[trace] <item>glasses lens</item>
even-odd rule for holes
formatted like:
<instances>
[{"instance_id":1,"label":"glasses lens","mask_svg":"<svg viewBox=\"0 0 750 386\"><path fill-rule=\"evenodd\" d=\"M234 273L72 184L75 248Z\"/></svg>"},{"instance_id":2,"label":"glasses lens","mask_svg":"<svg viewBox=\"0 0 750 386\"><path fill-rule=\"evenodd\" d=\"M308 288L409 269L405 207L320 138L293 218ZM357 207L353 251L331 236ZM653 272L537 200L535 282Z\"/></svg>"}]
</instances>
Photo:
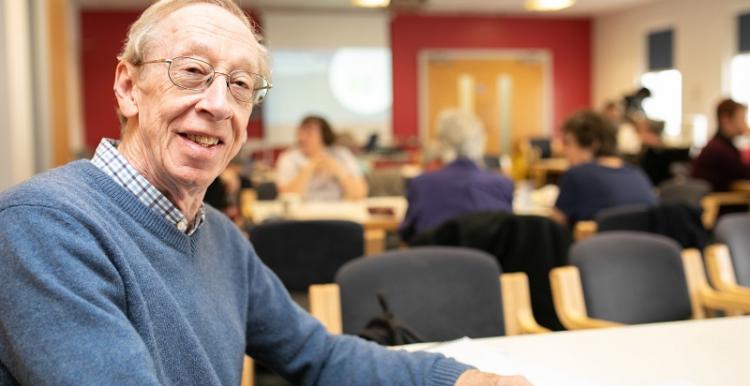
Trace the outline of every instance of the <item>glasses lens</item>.
<instances>
[{"instance_id":1,"label":"glasses lens","mask_svg":"<svg viewBox=\"0 0 750 386\"><path fill-rule=\"evenodd\" d=\"M246 72L248 71L236 71L231 74L230 85L232 93L236 99L245 102L252 102L253 104L257 104L261 102L267 93L268 88L270 88L268 81L263 77L257 74Z\"/></svg>"},{"instance_id":2,"label":"glasses lens","mask_svg":"<svg viewBox=\"0 0 750 386\"><path fill-rule=\"evenodd\" d=\"M208 80L213 76L213 68L207 63L197 59L186 57L179 57L172 60L169 70L170 78L175 85L188 89L195 90L204 90L208 84Z\"/></svg>"},{"instance_id":3,"label":"glasses lens","mask_svg":"<svg viewBox=\"0 0 750 386\"><path fill-rule=\"evenodd\" d=\"M262 102L271 86L266 78L259 75L255 75L256 77L256 81L254 89L253 98L253 104L259 104Z\"/></svg>"}]
</instances>

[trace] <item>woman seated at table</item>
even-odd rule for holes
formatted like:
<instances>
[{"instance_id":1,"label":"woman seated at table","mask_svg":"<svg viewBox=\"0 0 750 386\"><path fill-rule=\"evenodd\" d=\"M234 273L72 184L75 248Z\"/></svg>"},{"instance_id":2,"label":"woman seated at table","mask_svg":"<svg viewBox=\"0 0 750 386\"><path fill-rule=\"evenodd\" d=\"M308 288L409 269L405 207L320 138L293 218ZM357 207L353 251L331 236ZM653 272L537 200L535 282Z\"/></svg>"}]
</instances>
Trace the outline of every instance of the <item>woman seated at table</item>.
<instances>
[{"instance_id":1,"label":"woman seated at table","mask_svg":"<svg viewBox=\"0 0 750 386\"><path fill-rule=\"evenodd\" d=\"M280 193L295 193L300 195L303 200L315 201L348 199L355 200L364 198L367 193L367 187L356 160L349 150L343 147L335 145L335 135L330 125L324 118L316 116L308 116L302 120L297 133L297 147L288 150L281 154L277 164L277 185Z\"/></svg>"},{"instance_id":2,"label":"woman seated at table","mask_svg":"<svg viewBox=\"0 0 750 386\"><path fill-rule=\"evenodd\" d=\"M656 199L653 188L647 176L639 169L629 166L617 155L616 130L612 123L601 115L590 111L584 111L575 114L563 124L563 147L565 155L571 166L561 177L559 184L559 194L552 217L560 223L572 225L581 220L592 220L599 210L612 207L641 204L656 205Z\"/></svg>"},{"instance_id":3,"label":"woman seated at table","mask_svg":"<svg viewBox=\"0 0 750 386\"><path fill-rule=\"evenodd\" d=\"M451 109L439 115L437 127L439 140L444 150L443 160L452 161L437 171L423 174L413 179L409 184L407 194L408 206L405 218L398 230L403 241L409 241L415 236L436 227L447 220L468 213L486 210L512 211L513 185L512 180L495 172L484 170L479 166L484 152L485 134L482 123L471 115Z\"/></svg>"}]
</instances>

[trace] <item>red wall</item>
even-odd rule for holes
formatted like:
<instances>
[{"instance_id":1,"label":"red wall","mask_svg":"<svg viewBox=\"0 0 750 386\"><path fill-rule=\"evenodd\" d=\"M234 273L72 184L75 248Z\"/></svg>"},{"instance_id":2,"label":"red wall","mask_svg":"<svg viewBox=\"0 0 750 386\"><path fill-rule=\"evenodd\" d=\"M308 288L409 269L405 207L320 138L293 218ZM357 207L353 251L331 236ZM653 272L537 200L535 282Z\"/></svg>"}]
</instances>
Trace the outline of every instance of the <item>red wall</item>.
<instances>
[{"instance_id":1,"label":"red wall","mask_svg":"<svg viewBox=\"0 0 750 386\"><path fill-rule=\"evenodd\" d=\"M130 25L137 19L141 11L94 11L82 10L80 14L81 34L81 53L83 106L85 141L90 150L94 149L102 137L119 138L120 128L116 113L116 101L112 90L117 62L116 57L121 48ZM250 137L262 137L262 119L260 115L261 108L255 108L248 127L248 133Z\"/></svg>"},{"instance_id":2,"label":"red wall","mask_svg":"<svg viewBox=\"0 0 750 386\"><path fill-rule=\"evenodd\" d=\"M435 16L403 14L394 16L391 22L391 37L393 68L393 124L394 136L403 140L418 135L418 53L425 49L544 49L551 53L553 66L553 111L555 131L567 115L579 109L590 107L591 71L591 22L587 19L567 19L465 16Z\"/></svg>"},{"instance_id":3,"label":"red wall","mask_svg":"<svg viewBox=\"0 0 750 386\"><path fill-rule=\"evenodd\" d=\"M132 12L122 11L114 12L92 11L84 11L80 13L81 36L81 65L85 142L90 150L94 150L102 137L119 138L120 128L116 113L116 101L113 91L114 74L117 63L116 57L121 47L129 25L136 20L140 12Z\"/></svg>"}]
</instances>

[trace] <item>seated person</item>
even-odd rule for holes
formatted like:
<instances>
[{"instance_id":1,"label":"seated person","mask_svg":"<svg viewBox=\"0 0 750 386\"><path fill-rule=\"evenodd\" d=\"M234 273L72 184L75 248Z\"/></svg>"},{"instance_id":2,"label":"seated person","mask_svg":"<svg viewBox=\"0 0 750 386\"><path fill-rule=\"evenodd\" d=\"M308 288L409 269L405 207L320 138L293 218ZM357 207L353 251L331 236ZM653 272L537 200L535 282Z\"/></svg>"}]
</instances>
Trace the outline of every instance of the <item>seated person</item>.
<instances>
[{"instance_id":1,"label":"seated person","mask_svg":"<svg viewBox=\"0 0 750 386\"><path fill-rule=\"evenodd\" d=\"M335 135L329 124L324 118L316 116L308 116L302 120L297 133L298 146L281 154L277 164L277 184L280 193L297 193L305 200L319 201L326 200L338 200L342 199L355 200L364 198L367 194L367 186L356 160L349 150L343 147L335 145Z\"/></svg>"},{"instance_id":2,"label":"seated person","mask_svg":"<svg viewBox=\"0 0 750 386\"><path fill-rule=\"evenodd\" d=\"M616 130L610 121L598 114L587 110L576 114L565 122L563 128L564 153L571 166L561 177L559 185L559 195L556 202L553 218L563 224L572 225L581 220L592 220L599 210L612 207L638 204L655 205L656 199L652 185L645 174L639 169L626 165L616 152Z\"/></svg>"},{"instance_id":3,"label":"seated person","mask_svg":"<svg viewBox=\"0 0 750 386\"><path fill-rule=\"evenodd\" d=\"M408 208L404 220L398 229L403 240L408 241L418 234L436 227L445 221L463 214L485 210L512 211L513 184L511 180L497 173L481 169L478 165L482 158L485 140L484 129L480 121L466 113L452 110L442 113L438 120L438 134L440 142L445 149L444 160L453 160L440 170L419 175L409 183L407 194Z\"/></svg>"},{"instance_id":4,"label":"seated person","mask_svg":"<svg viewBox=\"0 0 750 386\"><path fill-rule=\"evenodd\" d=\"M718 129L715 136L708 142L699 155L692 163L692 176L709 182L712 186L714 191L722 192L730 190L730 184L737 180L750 179L750 167L742 162L740 151L734 145L733 140L740 135L748 132L747 118L747 106L726 98L718 105L717 110Z\"/></svg>"}]
</instances>

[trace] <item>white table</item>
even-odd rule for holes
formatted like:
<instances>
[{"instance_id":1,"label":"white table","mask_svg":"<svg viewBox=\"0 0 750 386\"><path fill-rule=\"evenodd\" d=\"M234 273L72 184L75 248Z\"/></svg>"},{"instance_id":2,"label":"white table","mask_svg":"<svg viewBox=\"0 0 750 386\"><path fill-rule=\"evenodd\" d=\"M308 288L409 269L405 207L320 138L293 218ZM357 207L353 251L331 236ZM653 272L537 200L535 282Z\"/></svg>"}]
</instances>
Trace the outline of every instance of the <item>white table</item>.
<instances>
[{"instance_id":1,"label":"white table","mask_svg":"<svg viewBox=\"0 0 750 386\"><path fill-rule=\"evenodd\" d=\"M523 374L536 386L750 386L750 317L737 317L631 326L606 329L560 332L538 335L467 340L435 346L423 345L405 346L410 350L424 349L439 352L476 366L482 370L503 374Z\"/></svg>"},{"instance_id":2,"label":"white table","mask_svg":"<svg viewBox=\"0 0 750 386\"><path fill-rule=\"evenodd\" d=\"M405 197L396 197L373 197L358 201L332 201L328 202L322 201L316 202L312 201L308 202L297 199L291 200L259 201L254 202L252 208L252 220L257 224L267 219L275 217L298 220L329 219L348 220L365 224L380 222L386 222L398 225L403 219L407 204ZM370 208L389 208L393 214L388 215L370 214Z\"/></svg>"}]
</instances>

